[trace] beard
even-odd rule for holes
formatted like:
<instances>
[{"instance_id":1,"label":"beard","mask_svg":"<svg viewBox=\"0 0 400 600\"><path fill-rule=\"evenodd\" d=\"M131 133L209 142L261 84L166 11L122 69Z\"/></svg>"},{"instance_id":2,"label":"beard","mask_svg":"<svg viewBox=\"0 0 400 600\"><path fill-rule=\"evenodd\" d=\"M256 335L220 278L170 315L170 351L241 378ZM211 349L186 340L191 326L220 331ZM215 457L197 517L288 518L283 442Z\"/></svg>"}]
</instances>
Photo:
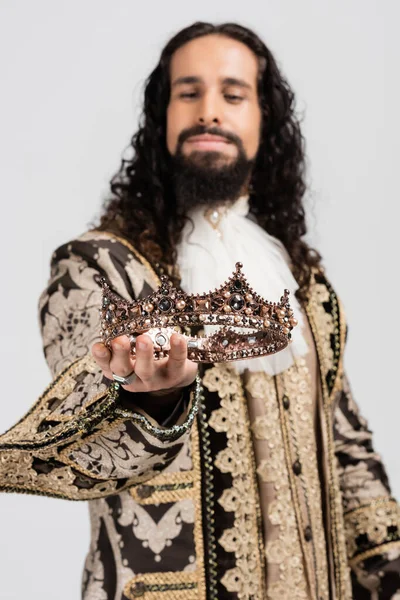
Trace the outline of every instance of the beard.
<instances>
[{"instance_id":1,"label":"beard","mask_svg":"<svg viewBox=\"0 0 400 600\"><path fill-rule=\"evenodd\" d=\"M180 211L185 213L198 205L215 206L231 201L235 201L241 194L254 166L254 159L248 159L240 140L236 142L238 149L238 155L234 158L227 158L221 153L217 151L193 151L188 157L182 153L182 143L178 143L176 153L171 157L172 177L175 195Z\"/></svg>"}]
</instances>

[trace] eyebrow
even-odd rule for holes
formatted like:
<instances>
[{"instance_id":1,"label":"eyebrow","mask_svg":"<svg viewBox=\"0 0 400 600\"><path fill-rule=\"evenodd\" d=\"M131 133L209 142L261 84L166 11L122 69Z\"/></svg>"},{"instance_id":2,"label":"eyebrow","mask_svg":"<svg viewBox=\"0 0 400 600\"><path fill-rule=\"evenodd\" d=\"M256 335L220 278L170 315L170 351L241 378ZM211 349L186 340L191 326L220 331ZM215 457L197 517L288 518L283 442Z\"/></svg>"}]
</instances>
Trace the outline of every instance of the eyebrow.
<instances>
[{"instance_id":1,"label":"eyebrow","mask_svg":"<svg viewBox=\"0 0 400 600\"><path fill-rule=\"evenodd\" d=\"M201 77L195 76L183 76L178 78L173 82L171 87L175 87L179 85L186 84L200 83L204 83L204 81ZM237 86L248 89L252 89L252 86L248 83L245 80L233 77L227 77L222 80L222 83L228 85Z\"/></svg>"}]
</instances>

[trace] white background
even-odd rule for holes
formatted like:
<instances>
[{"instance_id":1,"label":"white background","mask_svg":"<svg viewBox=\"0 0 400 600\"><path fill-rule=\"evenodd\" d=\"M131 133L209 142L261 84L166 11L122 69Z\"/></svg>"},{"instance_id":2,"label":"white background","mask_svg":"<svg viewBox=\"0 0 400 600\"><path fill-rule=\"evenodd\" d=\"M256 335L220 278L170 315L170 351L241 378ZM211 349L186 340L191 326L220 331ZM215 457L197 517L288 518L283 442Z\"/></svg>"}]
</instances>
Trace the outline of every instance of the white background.
<instances>
[{"instance_id":1,"label":"white background","mask_svg":"<svg viewBox=\"0 0 400 600\"><path fill-rule=\"evenodd\" d=\"M236 21L255 29L271 48L297 94L309 159L310 189L308 203L311 239L323 254L328 275L343 300L350 326L346 363L355 395L375 434L375 444L387 466L395 495L400 493L399 424L399 337L397 217L398 213L399 135L399 77L400 45L397 33L400 11L397 0L320 0L230 1L176 2L139 2L124 0L0 0L0 58L1 306L1 393L0 431L7 429L30 407L51 379L42 354L37 318L37 300L48 279L50 254L57 246L84 231L101 206L110 178L119 166L121 154L136 127L143 82L156 63L162 46L177 30L197 20ZM80 577L90 536L87 504L30 496L0 494L0 599L71 600L80 597Z\"/></svg>"}]
</instances>

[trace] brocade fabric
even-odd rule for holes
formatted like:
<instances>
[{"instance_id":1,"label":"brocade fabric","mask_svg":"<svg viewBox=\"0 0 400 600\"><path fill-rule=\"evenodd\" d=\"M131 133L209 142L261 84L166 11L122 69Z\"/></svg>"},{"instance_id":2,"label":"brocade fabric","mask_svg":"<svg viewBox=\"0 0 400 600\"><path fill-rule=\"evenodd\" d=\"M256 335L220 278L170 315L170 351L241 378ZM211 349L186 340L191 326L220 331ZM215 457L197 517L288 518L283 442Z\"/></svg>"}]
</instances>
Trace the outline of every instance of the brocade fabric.
<instances>
[{"instance_id":1,"label":"brocade fabric","mask_svg":"<svg viewBox=\"0 0 400 600\"><path fill-rule=\"evenodd\" d=\"M133 402L130 411L118 401L118 394L91 357L91 345L99 339L101 290L97 278L104 276L113 290L128 300L146 296L159 284L158 266L149 264L128 241L106 232L89 231L54 251L49 282L38 303L44 352L53 380L38 400L16 425L0 437L0 489L6 492L39 494L73 500L88 500L92 534L82 578L82 600L126 600L141 597L147 600L264 600L308 599L317 600L394 600L400 597L400 565L399 508L391 494L384 466L372 446L372 435L353 398L343 363L347 326L341 302L322 270L314 271L309 302L304 308L310 352L276 378L262 373L238 375L227 363L201 366L201 385L191 387L173 426L159 424Z\"/></svg>"}]
</instances>

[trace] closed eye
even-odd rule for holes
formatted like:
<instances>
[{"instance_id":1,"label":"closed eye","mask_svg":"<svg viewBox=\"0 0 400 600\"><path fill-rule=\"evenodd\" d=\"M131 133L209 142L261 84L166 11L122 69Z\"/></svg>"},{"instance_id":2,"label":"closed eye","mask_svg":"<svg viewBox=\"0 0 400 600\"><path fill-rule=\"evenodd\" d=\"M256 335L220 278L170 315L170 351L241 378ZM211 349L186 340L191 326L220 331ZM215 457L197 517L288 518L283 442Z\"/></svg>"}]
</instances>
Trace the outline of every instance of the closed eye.
<instances>
[{"instance_id":1,"label":"closed eye","mask_svg":"<svg viewBox=\"0 0 400 600\"><path fill-rule=\"evenodd\" d=\"M186 97L190 98L194 97L197 93L198 92L192 92L188 93L181 93L180 96L181 98L185 98Z\"/></svg>"},{"instance_id":2,"label":"closed eye","mask_svg":"<svg viewBox=\"0 0 400 600\"><path fill-rule=\"evenodd\" d=\"M224 97L230 101L234 101L243 100L244 98L240 96L235 95L225 94ZM185 93L181 93L180 96L182 98L194 98L197 94L197 92L187 92Z\"/></svg>"},{"instance_id":3,"label":"closed eye","mask_svg":"<svg viewBox=\"0 0 400 600\"><path fill-rule=\"evenodd\" d=\"M225 97L225 98L229 98L231 100L243 100L243 97L235 95L230 95L226 94Z\"/></svg>"}]
</instances>

